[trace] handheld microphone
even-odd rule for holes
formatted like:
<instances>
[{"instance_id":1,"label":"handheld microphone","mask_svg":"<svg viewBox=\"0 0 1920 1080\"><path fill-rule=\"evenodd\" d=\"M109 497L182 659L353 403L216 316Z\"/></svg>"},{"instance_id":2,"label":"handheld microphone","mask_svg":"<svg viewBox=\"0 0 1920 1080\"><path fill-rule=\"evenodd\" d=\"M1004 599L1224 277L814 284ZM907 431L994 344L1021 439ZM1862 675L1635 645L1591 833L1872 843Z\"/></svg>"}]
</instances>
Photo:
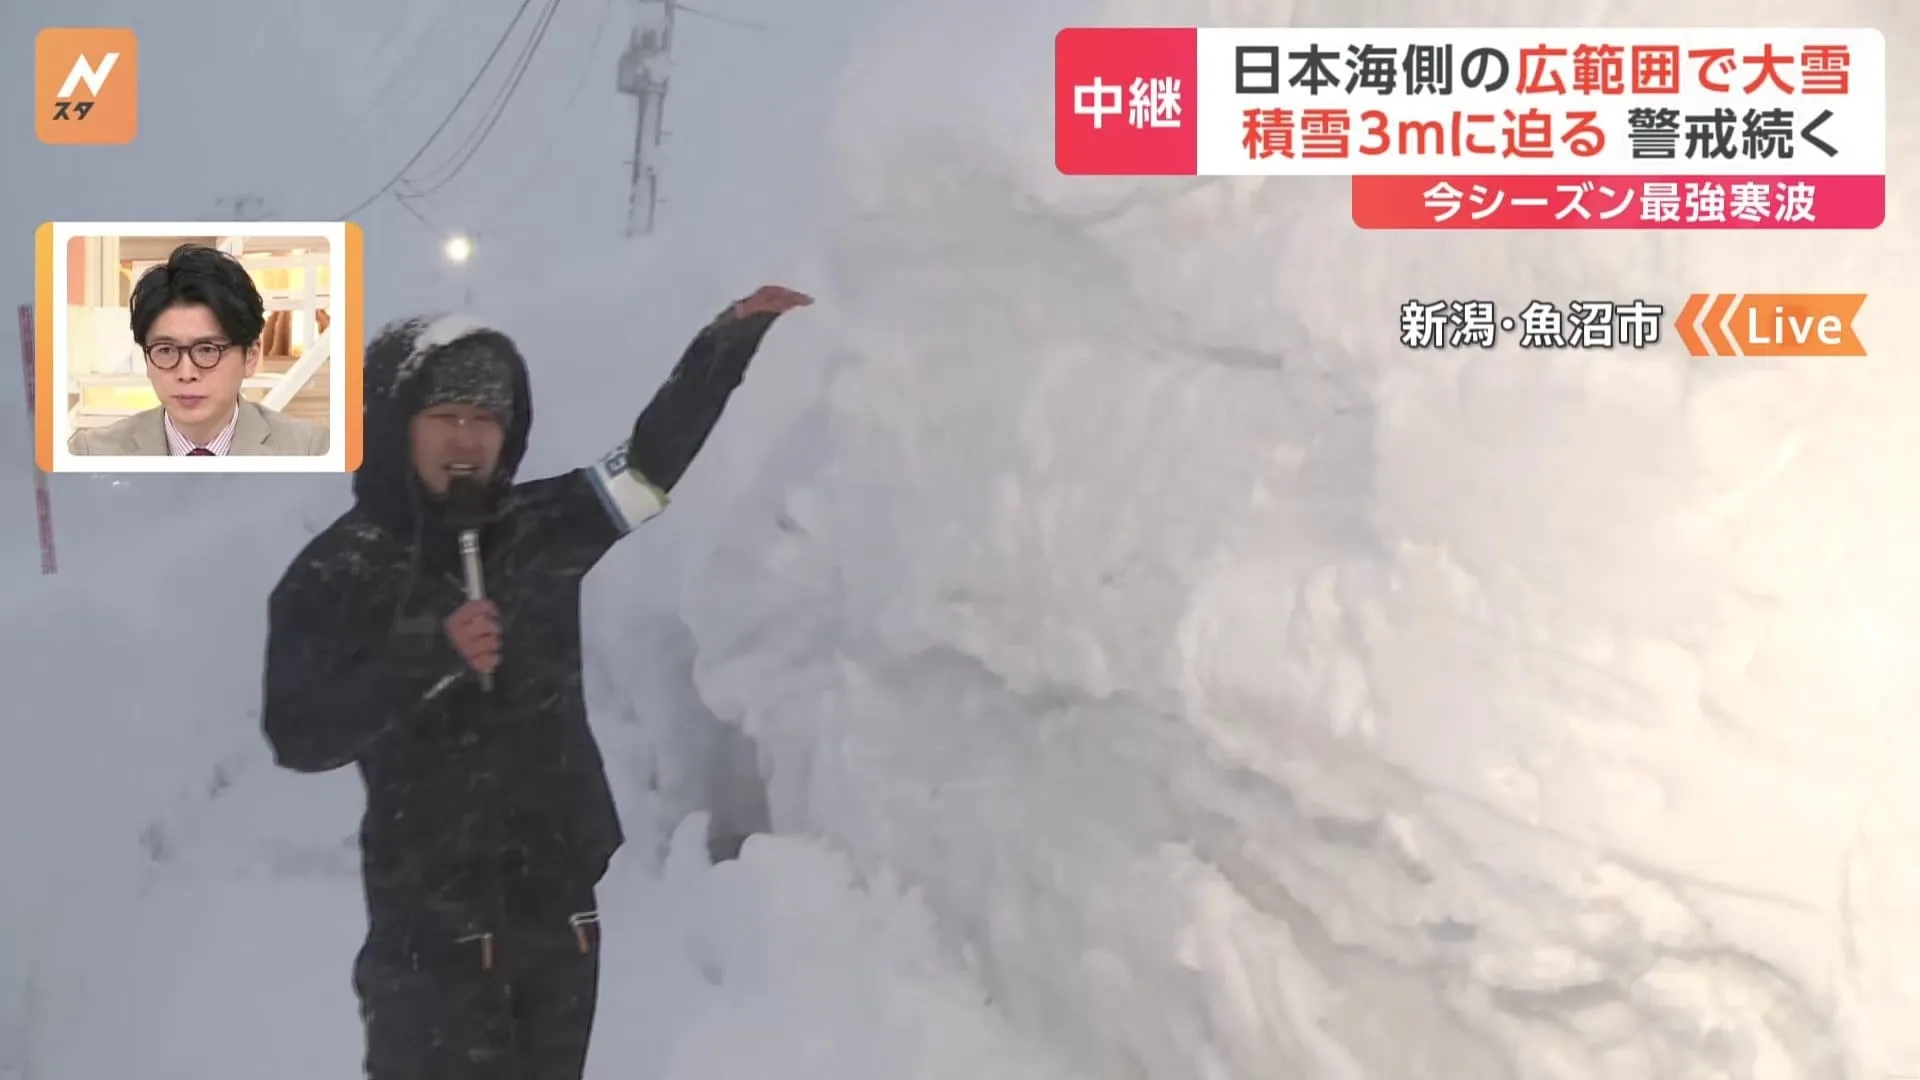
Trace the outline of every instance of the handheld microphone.
<instances>
[{"instance_id":1,"label":"handheld microphone","mask_svg":"<svg viewBox=\"0 0 1920 1080\"><path fill-rule=\"evenodd\" d=\"M459 533L459 544L464 573L466 595L469 601L486 600L482 563L479 546L479 530L466 528ZM480 684L483 690L490 691L492 687L491 674L479 673Z\"/></svg>"}]
</instances>

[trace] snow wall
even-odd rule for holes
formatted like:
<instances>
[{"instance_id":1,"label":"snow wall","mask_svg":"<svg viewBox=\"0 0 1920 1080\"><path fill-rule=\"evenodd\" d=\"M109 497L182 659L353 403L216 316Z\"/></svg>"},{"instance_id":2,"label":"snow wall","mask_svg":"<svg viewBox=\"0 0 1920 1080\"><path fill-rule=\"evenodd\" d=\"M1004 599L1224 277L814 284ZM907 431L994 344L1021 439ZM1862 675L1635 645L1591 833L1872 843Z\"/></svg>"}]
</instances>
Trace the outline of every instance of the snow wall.
<instances>
[{"instance_id":1,"label":"snow wall","mask_svg":"<svg viewBox=\"0 0 1920 1080\"><path fill-rule=\"evenodd\" d=\"M1357 1080L1720 1080L1920 1074L1920 861L1914 747L1920 376L1911 362L1914 186L1917 12L1893 2L1626 2L1597 5L1577 25L1868 25L1885 30L1893 63L1890 220L1876 233L1362 234L1350 226L1345 180L1097 180L1060 178L1050 164L1050 45L1058 25L1557 24L1573 14L1557 3L1149 1L1069 4L907 4L874 31L840 88L819 230L828 238L821 319L835 322L820 462L749 497L685 592L707 703L761 740L778 825L821 832L919 883L1018 1019L1067 1040L1107 1077ZM1411 354L1396 344L1396 305L1407 299L1680 299L1692 291L1867 291L1865 361L1685 361L1676 343L1654 352Z\"/></svg>"}]
</instances>

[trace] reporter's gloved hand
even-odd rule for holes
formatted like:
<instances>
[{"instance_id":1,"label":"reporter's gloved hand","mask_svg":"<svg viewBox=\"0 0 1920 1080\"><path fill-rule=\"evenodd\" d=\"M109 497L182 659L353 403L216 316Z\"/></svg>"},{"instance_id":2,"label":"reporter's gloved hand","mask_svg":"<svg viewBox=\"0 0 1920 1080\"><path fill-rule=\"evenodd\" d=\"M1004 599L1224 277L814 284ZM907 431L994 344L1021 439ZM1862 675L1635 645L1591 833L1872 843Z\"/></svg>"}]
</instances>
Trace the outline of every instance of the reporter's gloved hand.
<instances>
[{"instance_id":1,"label":"reporter's gloved hand","mask_svg":"<svg viewBox=\"0 0 1920 1080\"><path fill-rule=\"evenodd\" d=\"M812 305L813 297L783 286L767 285L759 288L748 297L736 302L729 311L730 316L737 319L759 314L779 315L797 308Z\"/></svg>"}]
</instances>

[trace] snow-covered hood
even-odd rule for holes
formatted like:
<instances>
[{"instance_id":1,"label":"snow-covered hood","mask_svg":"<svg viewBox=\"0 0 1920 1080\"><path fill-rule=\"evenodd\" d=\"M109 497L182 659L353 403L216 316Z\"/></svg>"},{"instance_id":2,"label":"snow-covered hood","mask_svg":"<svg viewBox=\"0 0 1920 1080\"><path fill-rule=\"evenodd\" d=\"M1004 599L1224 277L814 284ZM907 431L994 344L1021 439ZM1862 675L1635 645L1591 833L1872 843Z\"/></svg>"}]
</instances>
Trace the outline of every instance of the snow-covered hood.
<instances>
[{"instance_id":1,"label":"snow-covered hood","mask_svg":"<svg viewBox=\"0 0 1920 1080\"><path fill-rule=\"evenodd\" d=\"M533 410L529 376L523 357L505 333L471 316L456 314L427 314L396 319L378 330L368 345L364 366L364 459L354 478L354 497L378 515L394 520L411 517L415 501L408 428L428 381L420 377L455 344L486 342L503 350L513 373L517 401L499 460L497 476L502 485L511 484L526 451Z\"/></svg>"}]
</instances>

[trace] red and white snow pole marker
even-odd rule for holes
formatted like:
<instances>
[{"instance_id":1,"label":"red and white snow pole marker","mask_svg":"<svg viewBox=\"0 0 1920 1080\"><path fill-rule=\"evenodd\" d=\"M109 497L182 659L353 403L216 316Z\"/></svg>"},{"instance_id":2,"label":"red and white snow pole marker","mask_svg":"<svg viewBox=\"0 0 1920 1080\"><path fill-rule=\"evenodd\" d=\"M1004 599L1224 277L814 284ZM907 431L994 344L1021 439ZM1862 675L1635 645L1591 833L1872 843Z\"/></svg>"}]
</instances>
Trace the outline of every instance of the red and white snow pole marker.
<instances>
[{"instance_id":1,"label":"red and white snow pole marker","mask_svg":"<svg viewBox=\"0 0 1920 1080\"><path fill-rule=\"evenodd\" d=\"M25 386L29 431L33 432L36 422L36 351L34 311L32 305L21 305L18 310L18 319ZM35 463L33 469L43 576L57 573L49 484L46 474Z\"/></svg>"}]
</instances>

